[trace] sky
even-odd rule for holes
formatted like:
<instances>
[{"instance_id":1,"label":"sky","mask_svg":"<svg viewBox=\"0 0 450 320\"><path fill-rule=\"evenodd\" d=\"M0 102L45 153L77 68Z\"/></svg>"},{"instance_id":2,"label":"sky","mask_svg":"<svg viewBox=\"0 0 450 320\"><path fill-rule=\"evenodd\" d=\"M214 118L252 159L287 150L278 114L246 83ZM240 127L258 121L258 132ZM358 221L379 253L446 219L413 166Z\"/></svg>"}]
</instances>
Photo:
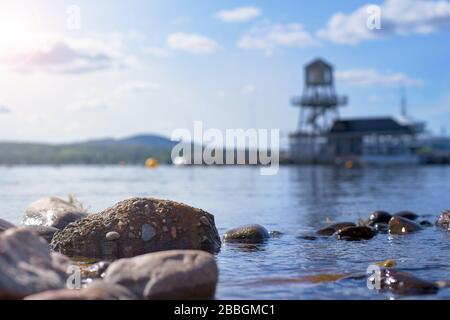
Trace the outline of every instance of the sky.
<instances>
[{"instance_id":1,"label":"sky","mask_svg":"<svg viewBox=\"0 0 450 320\"><path fill-rule=\"evenodd\" d=\"M140 133L154 133L170 136L175 129L192 129L194 120L202 120L205 128L231 129L242 128L280 129L283 138L297 128L299 110L290 105L291 97L302 94L303 86L303 66L318 56L334 65L337 92L349 96L349 103L340 112L342 117L385 116L399 116L401 88L405 91L408 101L408 113L413 117L427 122L428 129L438 135L450 123L450 1L414 0L357 1L301 0L259 1L216 0L100 0L96 1L78 0L2 0L0 4L0 140L33 141L58 143L108 137L124 137ZM366 9L369 4L376 4L380 10L379 20L380 28L368 28L367 23L374 12Z\"/></svg>"}]
</instances>

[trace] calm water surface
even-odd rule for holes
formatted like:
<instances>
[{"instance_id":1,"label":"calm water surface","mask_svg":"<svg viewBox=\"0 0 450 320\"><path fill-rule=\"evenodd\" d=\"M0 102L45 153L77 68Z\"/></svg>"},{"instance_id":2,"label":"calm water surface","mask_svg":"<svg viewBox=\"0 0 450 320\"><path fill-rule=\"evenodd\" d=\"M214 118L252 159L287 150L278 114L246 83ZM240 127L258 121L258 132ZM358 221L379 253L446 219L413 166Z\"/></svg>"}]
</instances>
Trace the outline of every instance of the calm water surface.
<instances>
[{"instance_id":1,"label":"calm water surface","mask_svg":"<svg viewBox=\"0 0 450 320\"><path fill-rule=\"evenodd\" d=\"M403 299L416 297L396 297L367 289L365 280L347 280L331 283L313 284L293 282L271 283L265 280L274 278L293 279L307 275L330 273L348 273L363 274L370 263L391 258L397 259L399 268L429 280L450 280L450 234L431 228L416 234L396 237L380 234L370 241L354 242L338 241L333 238L311 241L297 238L301 233L313 231L323 226L328 217L333 221L355 221L359 218L366 218L370 212L379 209L390 211L413 210L433 222L442 210L450 207L450 167L434 167L346 170L322 167L282 167L276 176L261 176L257 167L193 167L189 168L161 167L155 170L133 167L0 167L0 217L19 224L26 205L39 198L51 195L63 197L73 193L92 212L100 211L126 198L136 196L152 196L180 201L206 210L214 214L219 231L222 235L227 229L249 223L260 223L269 229L284 232L283 236L256 247L243 247L225 244L217 258L220 270L220 281L216 297L223 299ZM427 299L450 299L450 290L446 289L436 295L422 296Z\"/></svg>"}]
</instances>

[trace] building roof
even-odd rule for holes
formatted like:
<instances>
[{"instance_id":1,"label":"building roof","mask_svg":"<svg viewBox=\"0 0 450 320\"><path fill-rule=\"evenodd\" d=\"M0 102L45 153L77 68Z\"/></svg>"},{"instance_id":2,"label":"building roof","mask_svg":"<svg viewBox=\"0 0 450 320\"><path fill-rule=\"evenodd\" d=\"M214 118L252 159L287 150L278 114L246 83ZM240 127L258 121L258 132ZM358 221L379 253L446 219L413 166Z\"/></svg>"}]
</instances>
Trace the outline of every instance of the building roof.
<instances>
[{"instance_id":1,"label":"building roof","mask_svg":"<svg viewBox=\"0 0 450 320\"><path fill-rule=\"evenodd\" d=\"M307 69L312 67L319 66L332 69L333 68L331 64L328 63L324 60L320 58L316 58L316 59L305 65L305 66Z\"/></svg>"},{"instance_id":2,"label":"building roof","mask_svg":"<svg viewBox=\"0 0 450 320\"><path fill-rule=\"evenodd\" d=\"M380 133L403 134L412 134L413 132L409 126L400 124L392 118L386 117L388 118L366 118L360 119L338 120L335 121L330 131L331 134L344 133L357 133L361 134L374 133Z\"/></svg>"}]
</instances>

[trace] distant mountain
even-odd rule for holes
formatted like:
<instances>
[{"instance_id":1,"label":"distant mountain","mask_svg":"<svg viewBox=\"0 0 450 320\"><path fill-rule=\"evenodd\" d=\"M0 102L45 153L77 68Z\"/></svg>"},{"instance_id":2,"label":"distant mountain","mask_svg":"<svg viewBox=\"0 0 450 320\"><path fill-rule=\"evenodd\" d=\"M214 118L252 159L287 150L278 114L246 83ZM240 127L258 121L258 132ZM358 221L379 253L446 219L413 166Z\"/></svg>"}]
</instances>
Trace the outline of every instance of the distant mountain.
<instances>
[{"instance_id":1,"label":"distant mountain","mask_svg":"<svg viewBox=\"0 0 450 320\"><path fill-rule=\"evenodd\" d=\"M162 163L171 163L170 155L172 148L178 143L161 136L155 135L137 135L128 138L120 139L105 139L57 145L52 144L30 143L0 142L0 165L14 165L18 164L33 165L49 164L53 165L70 164L116 164L120 163L139 164L143 164L147 158L152 157L157 159Z\"/></svg>"},{"instance_id":2,"label":"distant mountain","mask_svg":"<svg viewBox=\"0 0 450 320\"><path fill-rule=\"evenodd\" d=\"M147 134L148 135L141 134L143 135L137 135L122 139L105 139L93 140L85 142L84 144L105 145L114 145L112 144L122 145L145 146L154 148L167 149L171 149L179 142L173 141L165 137L157 135L153 135Z\"/></svg>"}]
</instances>

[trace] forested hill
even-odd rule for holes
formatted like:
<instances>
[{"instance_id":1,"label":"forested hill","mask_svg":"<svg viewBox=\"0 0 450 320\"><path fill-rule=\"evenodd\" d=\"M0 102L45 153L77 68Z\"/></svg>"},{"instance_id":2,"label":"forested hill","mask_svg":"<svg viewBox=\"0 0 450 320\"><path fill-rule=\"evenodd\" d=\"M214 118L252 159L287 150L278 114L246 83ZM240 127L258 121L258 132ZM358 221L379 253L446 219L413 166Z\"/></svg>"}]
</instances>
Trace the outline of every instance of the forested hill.
<instances>
[{"instance_id":1,"label":"forested hill","mask_svg":"<svg viewBox=\"0 0 450 320\"><path fill-rule=\"evenodd\" d=\"M93 140L84 142L67 144L20 143L10 142L0 142L0 165L13 165L24 164L31 165L50 164L54 165L71 164L117 164L121 163L136 164L144 164L146 159L150 157L156 158L162 163L170 163L170 157L171 149L178 143L164 137L155 135L139 135L123 139L113 139Z\"/></svg>"}]
</instances>

